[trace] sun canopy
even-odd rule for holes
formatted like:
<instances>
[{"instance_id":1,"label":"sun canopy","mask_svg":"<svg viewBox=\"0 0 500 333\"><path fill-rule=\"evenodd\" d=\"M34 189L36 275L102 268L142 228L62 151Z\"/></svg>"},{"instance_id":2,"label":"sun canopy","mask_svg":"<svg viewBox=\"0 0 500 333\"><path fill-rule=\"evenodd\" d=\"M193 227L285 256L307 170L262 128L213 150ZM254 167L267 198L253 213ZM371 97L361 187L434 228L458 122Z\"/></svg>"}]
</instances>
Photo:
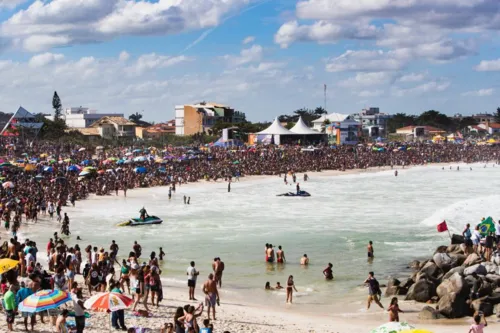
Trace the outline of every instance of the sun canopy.
<instances>
[{"instance_id":1,"label":"sun canopy","mask_svg":"<svg viewBox=\"0 0 500 333\"><path fill-rule=\"evenodd\" d=\"M294 127L290 129L290 131L296 134L305 135L322 135L323 133L310 129L303 121L301 117L300 116L297 122Z\"/></svg>"},{"instance_id":2,"label":"sun canopy","mask_svg":"<svg viewBox=\"0 0 500 333\"><path fill-rule=\"evenodd\" d=\"M255 134L270 135L296 135L297 133L292 132L282 126L277 117L276 117L274 121L269 127L262 131Z\"/></svg>"}]
</instances>

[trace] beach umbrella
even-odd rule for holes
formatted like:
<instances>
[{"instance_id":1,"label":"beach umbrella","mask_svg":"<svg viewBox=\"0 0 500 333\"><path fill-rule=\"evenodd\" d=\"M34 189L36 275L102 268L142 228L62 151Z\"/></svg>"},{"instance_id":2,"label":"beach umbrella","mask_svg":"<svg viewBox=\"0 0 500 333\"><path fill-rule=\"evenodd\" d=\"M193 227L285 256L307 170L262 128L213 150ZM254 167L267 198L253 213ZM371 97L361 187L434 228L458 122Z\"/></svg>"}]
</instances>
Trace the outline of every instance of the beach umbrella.
<instances>
[{"instance_id":1,"label":"beach umbrella","mask_svg":"<svg viewBox=\"0 0 500 333\"><path fill-rule=\"evenodd\" d=\"M49 162L49 164L53 164L57 162L56 161L55 159L51 159L47 162Z\"/></svg>"},{"instance_id":2,"label":"beach umbrella","mask_svg":"<svg viewBox=\"0 0 500 333\"><path fill-rule=\"evenodd\" d=\"M72 165L68 167L67 170L71 172L76 172L80 170L76 165Z\"/></svg>"},{"instance_id":3,"label":"beach umbrella","mask_svg":"<svg viewBox=\"0 0 500 333\"><path fill-rule=\"evenodd\" d=\"M82 170L84 171L91 172L96 171L96 168L92 167L86 167Z\"/></svg>"},{"instance_id":4,"label":"beach umbrella","mask_svg":"<svg viewBox=\"0 0 500 333\"><path fill-rule=\"evenodd\" d=\"M232 163L234 164L239 164L241 163L237 160Z\"/></svg>"},{"instance_id":5,"label":"beach umbrella","mask_svg":"<svg viewBox=\"0 0 500 333\"><path fill-rule=\"evenodd\" d=\"M124 160L120 160L116 162L118 165L124 164Z\"/></svg>"},{"instance_id":6,"label":"beach umbrella","mask_svg":"<svg viewBox=\"0 0 500 333\"><path fill-rule=\"evenodd\" d=\"M1 163L0 166L3 167L7 167L12 166L12 164L8 162L3 162L5 163Z\"/></svg>"},{"instance_id":7,"label":"beach umbrella","mask_svg":"<svg viewBox=\"0 0 500 333\"><path fill-rule=\"evenodd\" d=\"M83 148L81 148L77 151L81 152L86 150L86 149L82 147Z\"/></svg>"},{"instance_id":8,"label":"beach umbrella","mask_svg":"<svg viewBox=\"0 0 500 333\"><path fill-rule=\"evenodd\" d=\"M60 290L54 289L56 290L42 290L35 293L27 297L23 302L19 304L19 310L22 312L35 313L45 311L56 308L72 300L68 292Z\"/></svg>"},{"instance_id":9,"label":"beach umbrella","mask_svg":"<svg viewBox=\"0 0 500 333\"><path fill-rule=\"evenodd\" d=\"M82 177L86 176L90 174L91 173L87 171L83 171L79 173L79 176Z\"/></svg>"},{"instance_id":10,"label":"beach umbrella","mask_svg":"<svg viewBox=\"0 0 500 333\"><path fill-rule=\"evenodd\" d=\"M99 311L107 312L108 310L113 312L114 311L122 310L127 308L133 303L132 299L122 294L113 292L108 292L104 293L100 293L93 296L86 300L84 304L85 308L94 310Z\"/></svg>"},{"instance_id":11,"label":"beach umbrella","mask_svg":"<svg viewBox=\"0 0 500 333\"><path fill-rule=\"evenodd\" d=\"M97 173L99 174L103 174L106 172L103 170L98 170Z\"/></svg>"},{"instance_id":12,"label":"beach umbrella","mask_svg":"<svg viewBox=\"0 0 500 333\"><path fill-rule=\"evenodd\" d=\"M370 331L370 333L395 333L402 332L402 331L414 329L414 327L405 322L390 322L383 325L382 325L377 328Z\"/></svg>"},{"instance_id":13,"label":"beach umbrella","mask_svg":"<svg viewBox=\"0 0 500 333\"><path fill-rule=\"evenodd\" d=\"M137 173L143 174L147 172L147 169L144 167L136 167L134 171Z\"/></svg>"},{"instance_id":14,"label":"beach umbrella","mask_svg":"<svg viewBox=\"0 0 500 333\"><path fill-rule=\"evenodd\" d=\"M14 260L7 258L3 258L5 259L0 259L0 274L3 274L8 271L14 268L18 265L19 261Z\"/></svg>"},{"instance_id":15,"label":"beach umbrella","mask_svg":"<svg viewBox=\"0 0 500 333\"><path fill-rule=\"evenodd\" d=\"M133 162L132 160L126 160L122 163L127 164L129 164Z\"/></svg>"},{"instance_id":16,"label":"beach umbrella","mask_svg":"<svg viewBox=\"0 0 500 333\"><path fill-rule=\"evenodd\" d=\"M6 182L2 184L3 188L13 188L15 187L13 182L9 181L7 182Z\"/></svg>"},{"instance_id":17,"label":"beach umbrella","mask_svg":"<svg viewBox=\"0 0 500 333\"><path fill-rule=\"evenodd\" d=\"M54 168L49 166L45 167L44 167L43 171L46 172L53 172L54 170Z\"/></svg>"},{"instance_id":18,"label":"beach umbrella","mask_svg":"<svg viewBox=\"0 0 500 333\"><path fill-rule=\"evenodd\" d=\"M40 180L44 178L44 176L40 174L39 174L36 176L35 177L36 180Z\"/></svg>"},{"instance_id":19,"label":"beach umbrella","mask_svg":"<svg viewBox=\"0 0 500 333\"><path fill-rule=\"evenodd\" d=\"M139 153L143 151L140 149L135 149L131 152L135 153Z\"/></svg>"},{"instance_id":20,"label":"beach umbrella","mask_svg":"<svg viewBox=\"0 0 500 333\"><path fill-rule=\"evenodd\" d=\"M126 156L130 156L134 154L132 152L128 152L124 155Z\"/></svg>"},{"instance_id":21,"label":"beach umbrella","mask_svg":"<svg viewBox=\"0 0 500 333\"><path fill-rule=\"evenodd\" d=\"M120 160L116 157L112 157L108 158L109 161L113 161L114 162Z\"/></svg>"},{"instance_id":22,"label":"beach umbrella","mask_svg":"<svg viewBox=\"0 0 500 333\"><path fill-rule=\"evenodd\" d=\"M23 153L20 155L24 156L28 156L28 153Z\"/></svg>"},{"instance_id":23,"label":"beach umbrella","mask_svg":"<svg viewBox=\"0 0 500 333\"><path fill-rule=\"evenodd\" d=\"M47 153L43 153L39 156L42 158L48 157L48 154Z\"/></svg>"},{"instance_id":24,"label":"beach umbrella","mask_svg":"<svg viewBox=\"0 0 500 333\"><path fill-rule=\"evenodd\" d=\"M141 156L134 158L134 161L137 162L143 162L147 161L147 158L144 156Z\"/></svg>"},{"instance_id":25,"label":"beach umbrella","mask_svg":"<svg viewBox=\"0 0 500 333\"><path fill-rule=\"evenodd\" d=\"M69 158L65 159L64 158L64 162L69 163L73 162L73 160Z\"/></svg>"},{"instance_id":26,"label":"beach umbrella","mask_svg":"<svg viewBox=\"0 0 500 333\"><path fill-rule=\"evenodd\" d=\"M36 166L32 164L29 164L25 166L25 171L32 171L36 170Z\"/></svg>"},{"instance_id":27,"label":"beach umbrella","mask_svg":"<svg viewBox=\"0 0 500 333\"><path fill-rule=\"evenodd\" d=\"M97 146L96 149L98 150L102 150L105 148L102 146Z\"/></svg>"}]
</instances>

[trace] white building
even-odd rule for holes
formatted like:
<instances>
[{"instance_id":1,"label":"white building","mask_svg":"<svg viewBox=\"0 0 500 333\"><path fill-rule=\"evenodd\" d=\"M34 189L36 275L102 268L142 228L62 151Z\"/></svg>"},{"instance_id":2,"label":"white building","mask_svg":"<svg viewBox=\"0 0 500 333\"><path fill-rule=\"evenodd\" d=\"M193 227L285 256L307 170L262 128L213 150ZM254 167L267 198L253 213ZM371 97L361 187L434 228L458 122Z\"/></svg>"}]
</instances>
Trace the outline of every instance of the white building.
<instances>
[{"instance_id":1,"label":"white building","mask_svg":"<svg viewBox=\"0 0 500 333\"><path fill-rule=\"evenodd\" d=\"M374 138L381 136L385 136L387 133L387 125L388 121L392 116L381 112L378 107L371 107L366 109L362 109L362 111L358 113L352 114L352 119L360 123L362 127L363 135Z\"/></svg>"},{"instance_id":2,"label":"white building","mask_svg":"<svg viewBox=\"0 0 500 333\"><path fill-rule=\"evenodd\" d=\"M84 107L72 107L64 110L62 117L65 121L66 125L71 128L86 128L90 126L90 125L106 116L111 117L124 117L124 114L112 113L97 113L97 111ZM54 116L48 116L47 119L52 120L54 119Z\"/></svg>"},{"instance_id":3,"label":"white building","mask_svg":"<svg viewBox=\"0 0 500 333\"><path fill-rule=\"evenodd\" d=\"M332 113L333 114L324 115L313 121L313 129L321 132L324 130L328 136L330 142L338 144L357 144L361 125L358 121L352 120L352 116L346 114Z\"/></svg>"}]
</instances>

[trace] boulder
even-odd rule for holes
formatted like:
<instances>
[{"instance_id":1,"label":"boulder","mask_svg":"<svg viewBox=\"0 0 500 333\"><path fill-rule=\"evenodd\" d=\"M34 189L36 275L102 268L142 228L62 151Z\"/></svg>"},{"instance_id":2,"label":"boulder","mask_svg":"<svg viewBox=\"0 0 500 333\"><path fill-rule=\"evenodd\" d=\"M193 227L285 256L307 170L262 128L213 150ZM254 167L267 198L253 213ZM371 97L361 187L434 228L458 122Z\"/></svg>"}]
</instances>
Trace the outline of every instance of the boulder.
<instances>
[{"instance_id":1,"label":"boulder","mask_svg":"<svg viewBox=\"0 0 500 333\"><path fill-rule=\"evenodd\" d=\"M424 266L425 268L425 265L431 260L425 260L421 262L420 263L420 264L418 269L421 270Z\"/></svg>"},{"instance_id":2,"label":"boulder","mask_svg":"<svg viewBox=\"0 0 500 333\"><path fill-rule=\"evenodd\" d=\"M418 317L419 319L424 320L432 320L439 319L443 318L443 314L442 316L439 311L430 306L426 306L419 312Z\"/></svg>"},{"instance_id":3,"label":"boulder","mask_svg":"<svg viewBox=\"0 0 500 333\"><path fill-rule=\"evenodd\" d=\"M461 296L466 296L470 293L470 288L463 276L458 273L454 273L450 278L443 281L436 289L437 295L441 298L446 294L450 293L454 293Z\"/></svg>"},{"instance_id":4,"label":"boulder","mask_svg":"<svg viewBox=\"0 0 500 333\"><path fill-rule=\"evenodd\" d=\"M434 264L444 272L448 272L450 269L454 267L454 261L447 253L443 252L439 252L434 254L433 258Z\"/></svg>"},{"instance_id":5,"label":"boulder","mask_svg":"<svg viewBox=\"0 0 500 333\"><path fill-rule=\"evenodd\" d=\"M486 317L493 315L494 305L482 299L477 299L472 302L471 305L475 312L481 311Z\"/></svg>"},{"instance_id":6,"label":"boulder","mask_svg":"<svg viewBox=\"0 0 500 333\"><path fill-rule=\"evenodd\" d=\"M467 258L467 256L461 253L451 253L447 254L454 260L454 262L452 266L455 267L463 265L463 264Z\"/></svg>"},{"instance_id":7,"label":"boulder","mask_svg":"<svg viewBox=\"0 0 500 333\"><path fill-rule=\"evenodd\" d=\"M390 278L387 284L387 289L386 287L385 295L386 297L391 296L398 295L398 290L401 283L398 279L394 278Z\"/></svg>"},{"instance_id":8,"label":"boulder","mask_svg":"<svg viewBox=\"0 0 500 333\"><path fill-rule=\"evenodd\" d=\"M486 275L487 273L486 267L480 264L475 264L475 265L465 268L464 273L464 275L468 276L473 274L474 273L478 274L479 275Z\"/></svg>"},{"instance_id":9,"label":"boulder","mask_svg":"<svg viewBox=\"0 0 500 333\"><path fill-rule=\"evenodd\" d=\"M491 261L497 265L498 266L500 266L500 252L495 252L492 257Z\"/></svg>"},{"instance_id":10,"label":"boulder","mask_svg":"<svg viewBox=\"0 0 500 333\"><path fill-rule=\"evenodd\" d=\"M453 234L451 240L451 244L461 244L465 242L465 240L463 236L461 235Z\"/></svg>"},{"instance_id":11,"label":"boulder","mask_svg":"<svg viewBox=\"0 0 500 333\"><path fill-rule=\"evenodd\" d=\"M489 262L484 262L480 264L486 268L486 269L487 274L497 274L498 268L498 267L495 263Z\"/></svg>"},{"instance_id":12,"label":"boulder","mask_svg":"<svg viewBox=\"0 0 500 333\"><path fill-rule=\"evenodd\" d=\"M495 307L495 311L497 318L500 318L500 304L497 304Z\"/></svg>"},{"instance_id":13,"label":"boulder","mask_svg":"<svg viewBox=\"0 0 500 333\"><path fill-rule=\"evenodd\" d=\"M432 262L428 262L419 272L419 275L425 274L430 277L437 277L441 272L439 268L436 264ZM417 274L417 280L419 280L419 276Z\"/></svg>"},{"instance_id":14,"label":"boulder","mask_svg":"<svg viewBox=\"0 0 500 333\"><path fill-rule=\"evenodd\" d=\"M413 260L413 261L409 263L409 268L413 269L414 270L418 270L420 267L420 261L416 260Z\"/></svg>"},{"instance_id":15,"label":"boulder","mask_svg":"<svg viewBox=\"0 0 500 333\"><path fill-rule=\"evenodd\" d=\"M446 253L447 251L448 246L446 246L442 245L444 246L440 246L435 250L434 254L441 253Z\"/></svg>"},{"instance_id":16,"label":"boulder","mask_svg":"<svg viewBox=\"0 0 500 333\"><path fill-rule=\"evenodd\" d=\"M462 263L466 266L470 266L478 264L481 262L481 258L475 253L473 253L469 255L468 256L464 263Z\"/></svg>"},{"instance_id":17,"label":"boulder","mask_svg":"<svg viewBox=\"0 0 500 333\"><path fill-rule=\"evenodd\" d=\"M460 318L471 314L471 310L469 304L468 306L466 297L459 295L455 293L450 293L444 295L438 302L437 308L442 315L448 318Z\"/></svg>"},{"instance_id":18,"label":"boulder","mask_svg":"<svg viewBox=\"0 0 500 333\"><path fill-rule=\"evenodd\" d=\"M453 274L458 273L461 275L463 275L465 268L466 267L460 266L458 267L453 268L449 271L443 276L443 280L445 280L452 276Z\"/></svg>"},{"instance_id":19,"label":"boulder","mask_svg":"<svg viewBox=\"0 0 500 333\"><path fill-rule=\"evenodd\" d=\"M459 254L463 254L464 251L463 250L460 245L451 245L447 247L446 253L452 253Z\"/></svg>"},{"instance_id":20,"label":"boulder","mask_svg":"<svg viewBox=\"0 0 500 333\"><path fill-rule=\"evenodd\" d=\"M493 287L500 287L500 275L492 274L487 274L485 278L486 278L487 281L491 283Z\"/></svg>"},{"instance_id":21,"label":"boulder","mask_svg":"<svg viewBox=\"0 0 500 333\"><path fill-rule=\"evenodd\" d=\"M494 305L500 304L500 293L495 293L495 292L485 298L485 301L490 303Z\"/></svg>"},{"instance_id":22,"label":"boulder","mask_svg":"<svg viewBox=\"0 0 500 333\"><path fill-rule=\"evenodd\" d=\"M494 289L492 284L486 281L484 278L482 286L479 289L478 294L479 292L479 297L489 296L493 294Z\"/></svg>"},{"instance_id":23,"label":"boulder","mask_svg":"<svg viewBox=\"0 0 500 333\"><path fill-rule=\"evenodd\" d=\"M411 286L406 296L405 300L413 300L419 302L426 302L436 295L436 288L435 284L430 281L426 279L421 279Z\"/></svg>"}]
</instances>

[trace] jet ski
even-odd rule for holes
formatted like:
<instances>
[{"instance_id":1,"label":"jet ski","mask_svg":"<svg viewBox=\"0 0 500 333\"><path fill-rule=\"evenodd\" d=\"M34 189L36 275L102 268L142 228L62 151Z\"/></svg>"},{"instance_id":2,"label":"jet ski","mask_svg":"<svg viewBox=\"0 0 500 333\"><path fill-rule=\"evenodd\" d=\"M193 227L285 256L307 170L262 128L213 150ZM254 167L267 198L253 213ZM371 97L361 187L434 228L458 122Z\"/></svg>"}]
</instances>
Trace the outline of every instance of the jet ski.
<instances>
[{"instance_id":1,"label":"jet ski","mask_svg":"<svg viewBox=\"0 0 500 333\"><path fill-rule=\"evenodd\" d=\"M118 224L118 226L138 226L143 225L160 224L164 221L163 220L156 216L148 216L144 221L140 218L132 218L128 221Z\"/></svg>"},{"instance_id":2,"label":"jet ski","mask_svg":"<svg viewBox=\"0 0 500 333\"><path fill-rule=\"evenodd\" d=\"M299 191L298 193L296 192L290 192L276 195L278 196L295 197L309 197L311 196L310 193L309 193L305 191Z\"/></svg>"}]
</instances>

